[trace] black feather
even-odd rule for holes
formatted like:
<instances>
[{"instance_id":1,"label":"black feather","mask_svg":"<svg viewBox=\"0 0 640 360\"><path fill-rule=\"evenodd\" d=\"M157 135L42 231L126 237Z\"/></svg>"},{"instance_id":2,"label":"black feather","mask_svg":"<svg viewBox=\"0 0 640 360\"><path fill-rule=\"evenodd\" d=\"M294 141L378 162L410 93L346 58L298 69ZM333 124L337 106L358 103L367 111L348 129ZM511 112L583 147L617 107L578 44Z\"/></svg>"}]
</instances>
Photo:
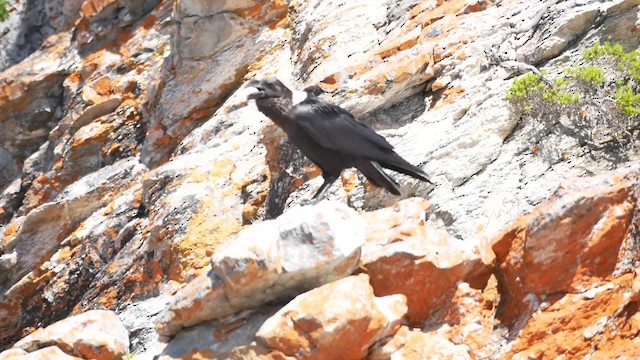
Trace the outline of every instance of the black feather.
<instances>
[{"instance_id":1,"label":"black feather","mask_svg":"<svg viewBox=\"0 0 640 360\"><path fill-rule=\"evenodd\" d=\"M292 142L309 158L322 169L325 182L313 198L319 197L339 177L342 170L351 167L356 167L375 185L383 188L395 195L400 195L399 185L381 167L387 168L413 177L431 183L424 171L408 162L398 155L386 139L365 125L355 120L352 114L337 105L321 100L314 92L307 89L309 96L301 104L294 105L291 98L292 92L277 79L272 78L260 81L253 81L248 84L259 90L249 97L255 99L258 109L285 131Z\"/></svg>"}]
</instances>

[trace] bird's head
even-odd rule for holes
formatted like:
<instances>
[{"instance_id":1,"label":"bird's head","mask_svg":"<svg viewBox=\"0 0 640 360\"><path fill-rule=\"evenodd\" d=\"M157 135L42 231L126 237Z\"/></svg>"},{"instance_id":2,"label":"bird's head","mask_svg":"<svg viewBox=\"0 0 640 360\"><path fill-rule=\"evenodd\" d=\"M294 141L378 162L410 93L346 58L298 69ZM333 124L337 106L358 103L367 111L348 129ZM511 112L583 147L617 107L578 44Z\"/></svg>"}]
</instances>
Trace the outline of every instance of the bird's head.
<instances>
[{"instance_id":1,"label":"bird's head","mask_svg":"<svg viewBox=\"0 0 640 360\"><path fill-rule=\"evenodd\" d=\"M244 86L253 88L257 90L249 94L247 99L253 99L255 100L273 98L280 98L285 97L290 99L292 96L291 90L286 87L281 81L274 77L261 80L251 80Z\"/></svg>"},{"instance_id":2,"label":"bird's head","mask_svg":"<svg viewBox=\"0 0 640 360\"><path fill-rule=\"evenodd\" d=\"M323 94L327 93L327 91L318 85L313 85L305 88L304 91L305 92L309 95L307 96L312 96L317 97Z\"/></svg>"}]
</instances>

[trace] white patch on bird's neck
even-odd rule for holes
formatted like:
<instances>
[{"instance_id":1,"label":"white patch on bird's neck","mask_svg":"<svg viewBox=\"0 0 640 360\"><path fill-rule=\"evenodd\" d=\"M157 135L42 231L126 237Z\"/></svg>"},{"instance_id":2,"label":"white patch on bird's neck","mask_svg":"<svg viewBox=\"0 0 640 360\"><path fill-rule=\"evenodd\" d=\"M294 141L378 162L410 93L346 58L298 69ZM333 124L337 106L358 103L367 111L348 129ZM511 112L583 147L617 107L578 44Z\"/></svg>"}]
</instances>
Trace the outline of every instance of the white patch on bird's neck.
<instances>
[{"instance_id":1,"label":"white patch on bird's neck","mask_svg":"<svg viewBox=\"0 0 640 360\"><path fill-rule=\"evenodd\" d=\"M292 100L294 104L295 105L296 105L302 102L307 99L308 95L306 92L300 91L293 91L292 94Z\"/></svg>"}]
</instances>

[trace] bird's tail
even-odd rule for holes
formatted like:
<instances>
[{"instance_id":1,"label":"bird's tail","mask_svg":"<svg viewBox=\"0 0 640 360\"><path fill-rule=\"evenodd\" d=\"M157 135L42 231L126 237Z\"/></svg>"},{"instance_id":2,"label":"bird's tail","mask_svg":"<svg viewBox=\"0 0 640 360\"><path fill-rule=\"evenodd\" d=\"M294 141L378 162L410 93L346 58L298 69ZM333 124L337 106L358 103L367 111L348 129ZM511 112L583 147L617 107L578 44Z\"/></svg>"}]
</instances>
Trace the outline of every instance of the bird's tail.
<instances>
[{"instance_id":1,"label":"bird's tail","mask_svg":"<svg viewBox=\"0 0 640 360\"><path fill-rule=\"evenodd\" d=\"M385 173L381 166L376 162L367 160L363 160L356 164L356 168L362 172L368 180L372 182L376 186L385 188L386 190L395 195L401 195L398 183L389 175Z\"/></svg>"},{"instance_id":2,"label":"bird's tail","mask_svg":"<svg viewBox=\"0 0 640 360\"><path fill-rule=\"evenodd\" d=\"M386 159L378 160L379 164L383 167L412 177L433 184L433 182L429 179L427 175L423 170L416 166L411 164L402 158L398 154L394 153Z\"/></svg>"}]
</instances>

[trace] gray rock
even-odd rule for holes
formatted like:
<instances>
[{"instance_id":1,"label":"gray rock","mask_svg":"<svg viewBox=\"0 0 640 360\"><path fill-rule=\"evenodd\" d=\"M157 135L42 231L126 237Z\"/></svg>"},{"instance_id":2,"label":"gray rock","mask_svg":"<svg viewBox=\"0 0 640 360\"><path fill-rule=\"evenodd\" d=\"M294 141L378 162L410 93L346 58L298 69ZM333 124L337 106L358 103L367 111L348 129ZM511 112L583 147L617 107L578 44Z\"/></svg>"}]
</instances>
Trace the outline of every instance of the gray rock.
<instances>
[{"instance_id":1,"label":"gray rock","mask_svg":"<svg viewBox=\"0 0 640 360\"><path fill-rule=\"evenodd\" d=\"M141 354L153 352L159 346L164 345L158 341L158 336L155 330L155 317L166 308L169 302L170 297L166 295L162 295L154 297L135 303L129 305L117 315L130 335L130 351L137 356Z\"/></svg>"},{"instance_id":2,"label":"gray rock","mask_svg":"<svg viewBox=\"0 0 640 360\"><path fill-rule=\"evenodd\" d=\"M84 0L37 0L33 1L19 1L8 4L16 9L11 11L8 19L0 24L0 32L3 46L0 47L0 72L21 61L38 49L50 35L69 30L78 18L80 14L80 7Z\"/></svg>"},{"instance_id":3,"label":"gray rock","mask_svg":"<svg viewBox=\"0 0 640 360\"><path fill-rule=\"evenodd\" d=\"M0 147L0 190L4 190L8 185L14 181L16 177L21 173L15 161L10 153L4 148Z\"/></svg>"},{"instance_id":4,"label":"gray rock","mask_svg":"<svg viewBox=\"0 0 640 360\"><path fill-rule=\"evenodd\" d=\"M207 320L219 319L243 310L253 308L271 301L290 298L302 292L351 274L357 266L361 247L364 243L364 222L355 211L340 203L323 202L315 206L296 208L275 220L255 224L242 230L237 237L221 246L212 258L212 269L208 274L200 276L177 293L170 307L159 316L156 328L161 335L169 336L178 332L181 328L191 326Z\"/></svg>"},{"instance_id":5,"label":"gray rock","mask_svg":"<svg viewBox=\"0 0 640 360\"><path fill-rule=\"evenodd\" d=\"M2 210L2 214L0 214L0 224L7 224L13 215L18 209L20 205L20 201L22 200L22 194L21 189L22 179L17 178L9 184L5 188L0 195L0 207Z\"/></svg>"},{"instance_id":6,"label":"gray rock","mask_svg":"<svg viewBox=\"0 0 640 360\"><path fill-rule=\"evenodd\" d=\"M16 281L53 253L62 239L78 224L96 210L106 204L110 199L104 195L112 194L114 190L119 189L141 173L145 169L134 159L129 159L104 168L81 179L72 184L63 191L56 201L45 204L35 209L25 216L15 220L18 225L18 229L12 237L3 239L4 250L17 252L18 264L14 269L9 281L0 293L3 293Z\"/></svg>"},{"instance_id":7,"label":"gray rock","mask_svg":"<svg viewBox=\"0 0 640 360\"><path fill-rule=\"evenodd\" d=\"M143 354L144 358L151 358L151 355L158 355L160 360L181 359L193 353L206 353L212 359L232 359L236 358L249 359L255 359L270 352L269 350L255 343L255 334L263 323L277 311L276 307L267 306L253 311L248 311L229 318L224 321L211 321L185 329L176 335L166 346L160 347L153 353L150 352Z\"/></svg>"},{"instance_id":8,"label":"gray rock","mask_svg":"<svg viewBox=\"0 0 640 360\"><path fill-rule=\"evenodd\" d=\"M292 39L293 55L296 59L296 75L303 81L308 80L312 83L317 82L334 73L336 69L347 68L362 61L368 56L366 52L375 46L380 42L383 35L378 29L385 23L387 14L387 4L382 1L371 2L366 0L349 1L344 0L316 1L300 1L291 16L293 20L293 34ZM341 16L336 17L334 12L340 12Z\"/></svg>"},{"instance_id":9,"label":"gray rock","mask_svg":"<svg viewBox=\"0 0 640 360\"><path fill-rule=\"evenodd\" d=\"M18 165L21 166L23 161L41 146L47 139L49 132L57 123L60 119L55 110L61 105L63 90L63 81L72 68L75 57L75 50L70 45L70 34L62 34L53 38L49 44L36 52L19 64L5 71L0 74L0 85L3 89L2 96L2 112L0 112L0 121L3 125L3 130L0 134L0 146L9 151Z\"/></svg>"}]
</instances>

